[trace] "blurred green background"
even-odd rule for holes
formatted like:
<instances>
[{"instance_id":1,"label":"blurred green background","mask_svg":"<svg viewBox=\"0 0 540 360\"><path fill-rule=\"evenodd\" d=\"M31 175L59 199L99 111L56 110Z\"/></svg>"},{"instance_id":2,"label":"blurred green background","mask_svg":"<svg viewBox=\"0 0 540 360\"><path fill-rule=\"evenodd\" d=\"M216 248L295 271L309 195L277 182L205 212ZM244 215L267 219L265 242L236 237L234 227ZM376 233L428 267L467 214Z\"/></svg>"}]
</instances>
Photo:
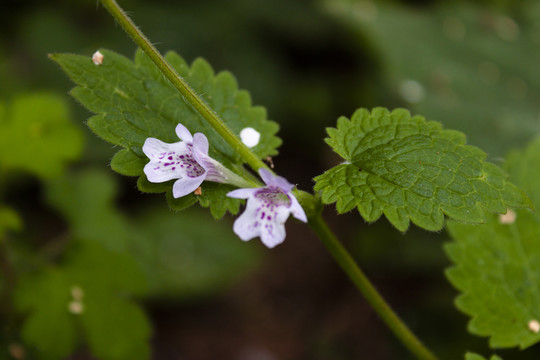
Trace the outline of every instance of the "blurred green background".
<instances>
[{"instance_id":1,"label":"blurred green background","mask_svg":"<svg viewBox=\"0 0 540 360\"><path fill-rule=\"evenodd\" d=\"M55 51L91 55L98 48L108 48L131 58L136 47L96 0L2 1L0 25L0 359L62 359L116 359L172 359L236 359L240 360L307 359L406 359L410 358L333 262L308 228L290 221L286 243L269 252L257 241L244 244L232 233L231 215L216 223L204 209L192 209L179 213L169 212L163 195L142 194L136 188L135 179L118 176L107 166L115 149L92 134L83 124L90 114L69 97L70 81L46 55ZM339 116L350 116L357 107L403 107L466 133L470 143L486 150L489 160L500 164L508 150L521 147L540 133L540 1L389 1L347 0L294 1L202 0L119 1L161 51L175 50L189 61L202 56L217 70L230 70L237 78L241 88L250 90L254 104L266 106L270 118L280 123L283 145L273 161L277 171L306 191L312 189L312 178L339 162L323 142L325 127L333 126ZM380 290L412 329L443 359L459 359L467 349L488 355L487 340L466 333L467 318L452 307L455 294L442 273L449 263L441 249L447 235L412 229L404 236L383 220L368 226L355 212L338 218L330 207L326 216ZM535 346L522 353L514 350L497 350L506 359L539 359L540 350Z\"/></svg>"}]
</instances>

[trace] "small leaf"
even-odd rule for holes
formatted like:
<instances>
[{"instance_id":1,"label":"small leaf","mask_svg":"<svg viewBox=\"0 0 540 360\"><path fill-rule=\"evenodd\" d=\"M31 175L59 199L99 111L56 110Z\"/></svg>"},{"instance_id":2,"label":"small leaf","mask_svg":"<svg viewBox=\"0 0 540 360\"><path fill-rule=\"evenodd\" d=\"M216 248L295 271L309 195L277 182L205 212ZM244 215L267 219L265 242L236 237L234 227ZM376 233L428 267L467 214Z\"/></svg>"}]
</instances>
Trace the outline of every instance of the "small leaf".
<instances>
[{"instance_id":1,"label":"small leaf","mask_svg":"<svg viewBox=\"0 0 540 360\"><path fill-rule=\"evenodd\" d=\"M486 156L480 149L465 144L465 136L460 132L443 129L440 123L426 122L423 117L410 115L405 109L390 111L378 107L371 112L364 109L357 110L350 120L341 116L336 127L327 130L330 137L325 141L347 161L331 169L316 178L315 190L322 191L322 201L327 204L336 202L337 212L342 213L357 208L364 219L369 222L376 221L383 213L398 230L406 231L411 220L417 225L428 230L440 230L444 222L444 214L458 220L471 223L480 223L485 221L484 211L504 213L508 207L530 207L530 202L523 192L507 181L505 173L494 165L484 161Z\"/></svg>"},{"instance_id":2,"label":"small leaf","mask_svg":"<svg viewBox=\"0 0 540 360\"><path fill-rule=\"evenodd\" d=\"M486 358L477 354L473 353L467 353L465 356L465 360L486 360ZM492 360L502 360L501 358L495 355L494 355L489 359Z\"/></svg>"},{"instance_id":3,"label":"small leaf","mask_svg":"<svg viewBox=\"0 0 540 360\"><path fill-rule=\"evenodd\" d=\"M103 65L95 66L89 57L67 54L50 55L78 86L72 90L72 95L91 111L98 114L89 119L88 125L95 133L107 141L124 148L112 161L112 169L124 175L142 175L144 164L147 160L142 151L142 146L147 137L154 137L168 143L179 142L174 130L178 123L183 123L192 133L201 132L208 137L210 145L210 155L228 167L237 169L242 160L234 149L228 145L184 99L162 74L150 59L139 49L133 62L111 51L100 50L104 56ZM279 125L266 119L266 109L252 105L249 93L239 89L235 79L229 72L222 72L216 75L210 65L202 59L196 59L190 67L178 54L170 52L165 57L175 69L222 119L237 136L243 128L250 127L256 129L261 135L260 143L251 150L262 159L277 154L277 148L282 141L275 136ZM218 185L207 189L207 196L217 201L207 202L205 197L197 198L215 214L224 214L222 202L227 202L226 209L236 209L240 202L236 199L230 200L225 196L226 192ZM164 192L162 184L153 185L139 181L141 191ZM169 182L166 188L170 189L173 182ZM183 206L191 202L180 201Z\"/></svg>"},{"instance_id":4,"label":"small leaf","mask_svg":"<svg viewBox=\"0 0 540 360\"><path fill-rule=\"evenodd\" d=\"M53 94L43 93L41 94L29 94L15 98L7 107L0 102L0 168L26 171L45 179L57 176L61 173L68 162L78 158L82 149L83 139L81 131L70 123L67 107L63 98Z\"/></svg>"},{"instance_id":5,"label":"small leaf","mask_svg":"<svg viewBox=\"0 0 540 360\"><path fill-rule=\"evenodd\" d=\"M172 190L168 189L166 195L167 202L171 210L181 211L187 209L198 201L198 197L193 194L189 194L180 198L174 198L172 192Z\"/></svg>"},{"instance_id":6,"label":"small leaf","mask_svg":"<svg viewBox=\"0 0 540 360\"><path fill-rule=\"evenodd\" d=\"M540 243L537 238L540 233L540 218L537 213L525 210L510 211L504 216L489 216L486 225L475 226L454 222L448 222L448 229L454 241L446 245L445 250L455 265L446 272L450 281L461 293L455 302L459 309L472 317L468 327L473 334L490 337L490 347L515 347L525 348L540 341L540 335L535 326L540 320ZM536 208L540 207L540 199L537 188L537 178L540 166L540 141L536 141L524 151L509 156L506 165L517 184L528 190L534 190L531 194Z\"/></svg>"},{"instance_id":7,"label":"small leaf","mask_svg":"<svg viewBox=\"0 0 540 360\"><path fill-rule=\"evenodd\" d=\"M219 185L215 183L207 182L208 183L203 183L201 195L199 197L199 201L202 207L210 207L211 214L215 219L219 219L224 216L228 210L232 215L236 215L239 211L240 205L240 201L232 201L237 200L226 196L227 193L235 189L236 187Z\"/></svg>"},{"instance_id":8,"label":"small leaf","mask_svg":"<svg viewBox=\"0 0 540 360\"><path fill-rule=\"evenodd\" d=\"M141 176L143 167L149 160L136 155L131 150L124 149L117 152L113 157L111 161L111 168L115 171L123 175L130 176Z\"/></svg>"}]
</instances>

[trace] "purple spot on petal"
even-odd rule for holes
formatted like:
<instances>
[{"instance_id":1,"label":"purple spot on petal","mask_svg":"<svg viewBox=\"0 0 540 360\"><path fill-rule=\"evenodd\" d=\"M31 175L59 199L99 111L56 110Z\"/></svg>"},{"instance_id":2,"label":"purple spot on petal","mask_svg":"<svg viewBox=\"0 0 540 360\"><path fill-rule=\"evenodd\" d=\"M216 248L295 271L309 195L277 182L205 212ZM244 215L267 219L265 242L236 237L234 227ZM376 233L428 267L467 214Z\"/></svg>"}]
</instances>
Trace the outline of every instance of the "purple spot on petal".
<instances>
[{"instance_id":1,"label":"purple spot on petal","mask_svg":"<svg viewBox=\"0 0 540 360\"><path fill-rule=\"evenodd\" d=\"M168 160L173 160L173 158L174 157L170 156L169 155Z\"/></svg>"}]
</instances>

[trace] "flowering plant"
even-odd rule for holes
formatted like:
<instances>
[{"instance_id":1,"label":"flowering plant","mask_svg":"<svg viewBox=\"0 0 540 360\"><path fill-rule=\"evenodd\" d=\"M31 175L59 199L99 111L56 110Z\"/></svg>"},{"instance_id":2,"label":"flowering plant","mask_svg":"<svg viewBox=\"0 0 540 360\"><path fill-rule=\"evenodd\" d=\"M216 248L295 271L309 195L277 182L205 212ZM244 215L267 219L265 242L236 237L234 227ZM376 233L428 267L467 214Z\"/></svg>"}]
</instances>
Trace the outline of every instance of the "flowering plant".
<instances>
[{"instance_id":1,"label":"flowering plant","mask_svg":"<svg viewBox=\"0 0 540 360\"><path fill-rule=\"evenodd\" d=\"M527 347L540 341L540 275L539 217L529 210L540 205L537 181L540 167L540 142L534 142L524 151L511 153L501 167L487 161L487 153L467 143L465 135L403 109L361 108L327 128L326 143L334 155L323 170L304 183L294 178L276 157L280 143L277 123L268 119L265 108L253 105L249 93L240 89L234 76L226 71L217 73L201 58L190 64L173 51L162 56L114 0L100 1L139 46L133 60L102 48L90 55L50 54L76 84L71 94L94 114L87 124L96 135L117 147L110 168L123 175L137 177L137 189L147 193L164 193L170 209L180 211L197 204L208 209L217 222L210 224L201 211L175 213L159 203L157 209L140 202L145 211L132 222L116 212L112 201L113 187L104 173L69 174L60 180L55 179L66 160L76 158L83 148L77 131L58 120L67 112L56 98L40 97L24 99L0 110L0 175L13 169L31 172L45 182L47 200L74 229L55 246L44 246L44 263L17 264L23 273L33 266L44 271L34 276L0 279L0 286L10 291L0 295L0 316L9 315L8 329L20 325L22 341L46 359L65 359L83 342L97 359L150 359L150 324L135 299L160 295L160 276L196 295L208 291L202 283L225 283L252 264L261 245L241 243L258 237L268 249L284 244L268 256L283 254L293 243L301 252L301 227L309 227L398 340L418 360L438 359L401 320L359 267L364 252L355 245L352 256L327 224L322 210L330 204L338 214L356 212L363 235L372 231L363 223L373 223L384 216L399 235L415 227L436 233L446 229L453 240L443 248L452 264L445 274L459 292L456 307L471 317L469 332L488 337L491 348ZM419 104L432 95L444 111L457 104L449 81L437 71L430 75L434 96L418 80L403 79L396 92L409 104ZM0 203L0 273L10 275L13 262L19 262L18 256L4 255L3 234L22 226L16 211ZM355 17L378 16L371 1L346 1L328 4L330 14ZM522 79L508 77L508 90L518 97L534 93ZM456 19L446 20L443 29L455 42L465 36L465 30ZM498 67L491 63L480 63L480 77L492 85L499 79ZM513 23L503 19L492 26L508 41L519 35ZM33 111L37 104L46 109L36 122L21 121L22 115ZM286 222L291 216L302 223L287 235ZM17 360L26 357L15 345L9 352ZM70 248L65 263L57 248ZM408 258L408 241L404 251L398 250L399 258ZM381 240L380 236L362 236L361 241ZM467 353L466 360L481 360L479 355ZM10 306L11 296L17 306L13 317ZM307 163L293 155L288 162ZM196 255L200 253L210 254L203 262ZM301 137L310 133L303 127L299 129ZM237 271L229 275L229 266Z\"/></svg>"}]
</instances>

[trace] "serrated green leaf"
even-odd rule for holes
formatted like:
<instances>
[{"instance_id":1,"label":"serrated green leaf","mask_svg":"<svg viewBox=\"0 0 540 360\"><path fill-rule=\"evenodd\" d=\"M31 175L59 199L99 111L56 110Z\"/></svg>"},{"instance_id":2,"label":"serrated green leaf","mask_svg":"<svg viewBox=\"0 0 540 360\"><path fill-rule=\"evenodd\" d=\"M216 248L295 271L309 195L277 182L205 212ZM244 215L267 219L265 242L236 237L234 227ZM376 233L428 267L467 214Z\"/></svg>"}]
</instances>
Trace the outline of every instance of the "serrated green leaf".
<instances>
[{"instance_id":1,"label":"serrated green leaf","mask_svg":"<svg viewBox=\"0 0 540 360\"><path fill-rule=\"evenodd\" d=\"M184 210L188 208L197 202L198 200L197 196L193 194L189 194L183 197L179 198L174 198L171 189L168 189L166 195L167 202L171 210L180 211Z\"/></svg>"},{"instance_id":2,"label":"serrated green leaf","mask_svg":"<svg viewBox=\"0 0 540 360\"><path fill-rule=\"evenodd\" d=\"M146 159L141 148L146 138L153 137L169 143L178 142L174 129L180 122L193 133L202 132L207 136L211 145L210 156L230 167L241 165L242 161L240 157L185 101L175 88L164 77L153 63L142 51L137 51L134 62L111 51L101 50L104 56L103 64L99 66L94 65L89 57L67 54L50 55L56 61L78 86L72 90L72 95L91 111L98 114L88 120L88 125L93 131L105 140L129 150L132 154L124 153L113 161L113 169L123 174L142 174L142 167ZM175 69L225 122L234 133L239 134L244 127L252 127L261 134L261 141L252 150L262 159L277 153L276 149L282 141L275 136L279 125L266 119L266 111L263 107L252 106L249 93L239 89L235 79L229 72L222 72L216 75L210 65L202 59L196 59L190 67L178 54L170 52L165 57ZM212 196L221 200L210 204L212 214L222 214L220 201L228 201L224 195L226 191L220 191ZM163 188L159 185L140 188L141 190L154 192ZM219 189L216 185L209 192ZM234 209L237 205L227 207Z\"/></svg>"},{"instance_id":3,"label":"serrated green leaf","mask_svg":"<svg viewBox=\"0 0 540 360\"><path fill-rule=\"evenodd\" d=\"M17 97L8 105L0 104L0 168L26 171L46 179L59 175L69 161L77 159L81 153L83 140L82 133L70 122L67 106L63 98L49 93L29 94Z\"/></svg>"},{"instance_id":4,"label":"serrated green leaf","mask_svg":"<svg viewBox=\"0 0 540 360\"><path fill-rule=\"evenodd\" d=\"M477 354L473 353L467 353L465 356L465 360L486 360L486 358ZM489 359L492 360L502 360L501 358L495 355L494 355Z\"/></svg>"},{"instance_id":5,"label":"serrated green leaf","mask_svg":"<svg viewBox=\"0 0 540 360\"><path fill-rule=\"evenodd\" d=\"M460 132L443 129L440 123L425 120L422 116L411 116L405 109L398 109L391 112L382 108L377 108L370 112L364 109L357 110L349 120L343 117L338 120L337 129L328 129L329 138L325 140L346 162L331 169L316 178L315 190L322 191L322 201L327 204L336 202L338 213L347 212L356 207L366 221L373 222L384 214L397 229L404 231L409 227L410 221L423 228L430 230L439 230L443 227L445 214L451 218L470 223L482 223L485 219L484 211L504 213L508 207L530 207L530 202L523 192L509 182L504 172L494 165L484 161L486 156L480 149L465 144L465 136Z\"/></svg>"},{"instance_id":6,"label":"serrated green leaf","mask_svg":"<svg viewBox=\"0 0 540 360\"><path fill-rule=\"evenodd\" d=\"M111 168L115 171L123 175L130 176L142 176L142 170L147 162L146 160L136 155L132 151L124 149L117 152L113 157L111 161Z\"/></svg>"},{"instance_id":7,"label":"serrated green leaf","mask_svg":"<svg viewBox=\"0 0 540 360\"><path fill-rule=\"evenodd\" d=\"M450 281L461 293L455 302L459 309L472 317L468 329L477 336L490 336L490 347L510 347L517 346L524 348L540 341L540 334L533 331L534 327L530 327L530 321L540 321L540 243L537 238L540 233L540 217L535 213L525 210L516 210L503 217L489 216L486 225L474 226L449 221L448 228L454 242L446 245L445 250L455 266L445 272ZM536 181L531 178L538 175L540 141L536 141L526 150L509 156L506 164L516 183L533 192L534 205L537 209L540 205Z\"/></svg>"},{"instance_id":8,"label":"serrated green leaf","mask_svg":"<svg viewBox=\"0 0 540 360\"><path fill-rule=\"evenodd\" d=\"M128 295L145 293L146 284L138 266L130 257L107 251L100 245L94 242L81 242L68 254L66 263L42 273L22 277L15 294L15 304L20 312L27 314L22 331L23 338L28 345L36 349L40 359L59 359L66 358L84 338L93 354L103 360L138 359L148 359L150 330L148 321L139 307L129 300ZM74 311L72 306L75 301L79 309ZM83 332L77 331L82 326Z\"/></svg>"},{"instance_id":9,"label":"serrated green leaf","mask_svg":"<svg viewBox=\"0 0 540 360\"><path fill-rule=\"evenodd\" d=\"M215 219L219 219L224 216L228 210L232 215L236 215L239 211L241 201L230 201L235 200L225 195L236 188L232 186L225 186L220 184L207 182L203 184L199 198L199 203L204 207L210 207L211 214Z\"/></svg>"}]
</instances>

